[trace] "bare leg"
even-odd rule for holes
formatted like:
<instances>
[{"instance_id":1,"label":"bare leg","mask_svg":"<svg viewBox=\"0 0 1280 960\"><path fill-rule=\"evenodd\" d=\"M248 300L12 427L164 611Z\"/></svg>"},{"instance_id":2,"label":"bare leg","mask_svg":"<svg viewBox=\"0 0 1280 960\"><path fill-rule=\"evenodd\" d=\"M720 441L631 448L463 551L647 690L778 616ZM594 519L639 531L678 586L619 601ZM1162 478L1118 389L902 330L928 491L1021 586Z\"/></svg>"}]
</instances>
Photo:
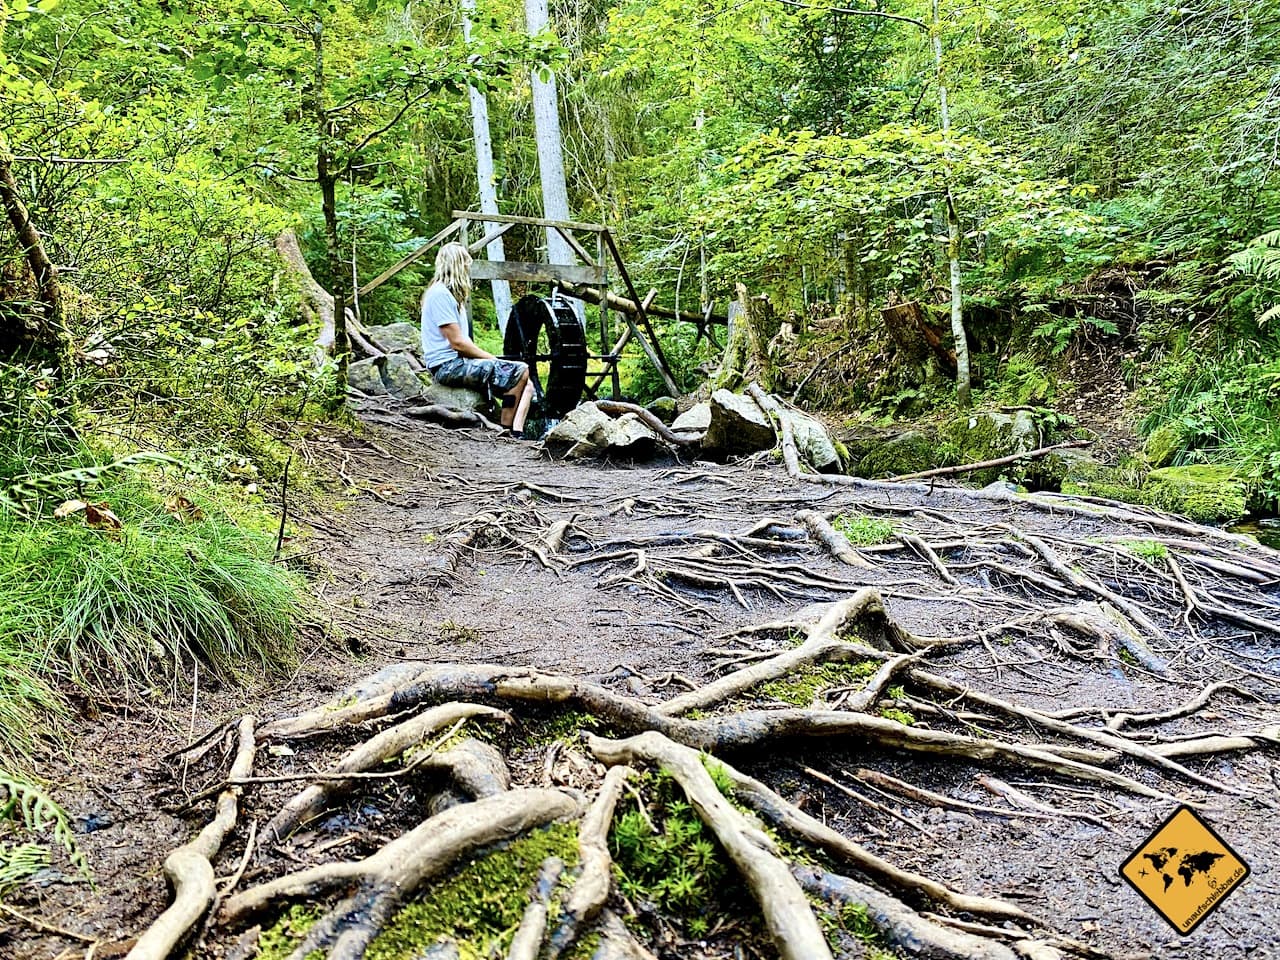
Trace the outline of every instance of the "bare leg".
<instances>
[{"instance_id":1,"label":"bare leg","mask_svg":"<svg viewBox=\"0 0 1280 960\"><path fill-rule=\"evenodd\" d=\"M504 404L501 411L500 420L502 426L516 430L523 429L524 421L527 416L529 403L532 395L532 388L529 382L529 377L527 371L512 389L504 395ZM514 402L507 404L507 398Z\"/></svg>"},{"instance_id":2,"label":"bare leg","mask_svg":"<svg viewBox=\"0 0 1280 960\"><path fill-rule=\"evenodd\" d=\"M516 407L513 423L513 431L523 431L529 413L534 395L534 389L531 383L526 382Z\"/></svg>"}]
</instances>

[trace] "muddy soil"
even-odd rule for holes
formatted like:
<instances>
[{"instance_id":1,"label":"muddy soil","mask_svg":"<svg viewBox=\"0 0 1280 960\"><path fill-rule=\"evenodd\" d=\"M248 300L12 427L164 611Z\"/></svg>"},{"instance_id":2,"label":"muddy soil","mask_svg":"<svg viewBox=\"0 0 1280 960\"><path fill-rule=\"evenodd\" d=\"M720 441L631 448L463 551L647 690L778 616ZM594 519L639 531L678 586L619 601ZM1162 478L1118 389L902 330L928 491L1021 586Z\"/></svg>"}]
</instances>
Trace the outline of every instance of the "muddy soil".
<instances>
[{"instance_id":1,"label":"muddy soil","mask_svg":"<svg viewBox=\"0 0 1280 960\"><path fill-rule=\"evenodd\" d=\"M643 465L551 462L536 445L385 416L362 437L313 437L307 448L361 492L337 510L306 517L306 532L290 546L315 566L313 623L303 630L298 666L244 691L202 675L195 690L107 707L84 719L72 744L43 769L79 822L96 885L76 882L64 864L7 901L20 915L0 915L0 958L64 960L91 952L96 960L117 956L168 901L160 865L207 818L212 802L188 803L215 780L166 759L167 754L208 729L247 711L266 719L318 704L370 672L404 660L523 664L601 680L635 696L651 696L676 674L697 682L713 674L705 652L719 636L841 595L811 586L743 591L627 580L632 558L547 569L525 547L557 520L573 519L569 551L632 549L636 540L707 530L738 534L773 516L788 525L797 509L910 516L916 524L960 509L1034 533L1083 538L1115 533L1143 534L1104 520L1051 514L994 503L979 508L938 486L929 493L833 489L792 483L770 457L729 466L668 461ZM1116 956L1280 958L1280 830L1275 829L1276 754L1262 751L1191 762L1192 768L1257 794L1245 800L1178 783L1181 795L1205 802L1204 815L1252 868L1252 876L1189 938L1180 937L1119 878L1118 867L1174 806L1015 770L994 771L1046 803L1098 816L1107 826L1076 819L1009 819L953 812L881 795L879 802L916 822L915 826L836 792L804 774L806 765L840 778L841 771L872 766L926 788L979 804L999 803L977 781L992 768L829 744L796 746L777 759L734 757L734 761L877 853L971 893L1005 897L1055 921L1063 932ZM1160 622L1179 643L1177 683L1125 664L1058 656L1018 638L1007 645L971 645L932 659L938 673L1030 706L1053 710L1086 707L1158 709L1178 705L1214 678L1231 677L1259 699L1216 701L1208 713L1160 728L1167 736L1280 722L1280 655L1274 638L1216 625L1190 635L1173 608ZM892 613L919 635L966 634L1005 619L1008 612L953 597L926 563L897 557L860 571L810 549L804 567L852 583L881 586ZM436 567L449 536L486 512L503 519L514 535L473 543L443 581ZM356 804L346 824L381 836L380 810ZM228 849L217 865L219 877L233 874L243 844ZM289 757L264 757L263 773L291 770ZM1126 764L1124 773L1155 784L1151 771ZM1280 603L1270 587L1257 591L1262 603ZM247 820L265 815L249 800Z\"/></svg>"}]
</instances>

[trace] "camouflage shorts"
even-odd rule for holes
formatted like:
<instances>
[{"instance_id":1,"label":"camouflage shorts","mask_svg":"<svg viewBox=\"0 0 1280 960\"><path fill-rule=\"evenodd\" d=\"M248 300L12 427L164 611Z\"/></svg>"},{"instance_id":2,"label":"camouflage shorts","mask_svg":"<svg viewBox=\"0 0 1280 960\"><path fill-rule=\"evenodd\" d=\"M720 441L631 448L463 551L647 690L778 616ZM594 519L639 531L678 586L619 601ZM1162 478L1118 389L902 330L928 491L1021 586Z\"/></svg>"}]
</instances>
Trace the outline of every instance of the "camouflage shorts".
<instances>
[{"instance_id":1,"label":"camouflage shorts","mask_svg":"<svg viewBox=\"0 0 1280 960\"><path fill-rule=\"evenodd\" d=\"M513 389L529 369L524 362L499 359L476 359L459 357L448 361L431 371L433 380L443 386L467 388L477 390L486 390L492 395L504 394Z\"/></svg>"}]
</instances>

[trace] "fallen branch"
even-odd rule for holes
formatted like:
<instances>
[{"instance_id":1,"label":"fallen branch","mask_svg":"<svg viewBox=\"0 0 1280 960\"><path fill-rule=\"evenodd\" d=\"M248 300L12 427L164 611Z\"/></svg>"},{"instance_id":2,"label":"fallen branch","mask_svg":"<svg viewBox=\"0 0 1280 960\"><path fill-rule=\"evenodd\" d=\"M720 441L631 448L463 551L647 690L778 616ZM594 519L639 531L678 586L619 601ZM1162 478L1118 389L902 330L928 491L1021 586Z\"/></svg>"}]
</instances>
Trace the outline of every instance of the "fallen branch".
<instances>
[{"instance_id":1,"label":"fallen branch","mask_svg":"<svg viewBox=\"0 0 1280 960\"><path fill-rule=\"evenodd\" d=\"M1094 440L1075 440L988 460L949 467L943 467L886 478L890 482L902 482L944 476L949 476L997 467L1028 460L1038 459L1056 451L1091 446Z\"/></svg>"}]
</instances>

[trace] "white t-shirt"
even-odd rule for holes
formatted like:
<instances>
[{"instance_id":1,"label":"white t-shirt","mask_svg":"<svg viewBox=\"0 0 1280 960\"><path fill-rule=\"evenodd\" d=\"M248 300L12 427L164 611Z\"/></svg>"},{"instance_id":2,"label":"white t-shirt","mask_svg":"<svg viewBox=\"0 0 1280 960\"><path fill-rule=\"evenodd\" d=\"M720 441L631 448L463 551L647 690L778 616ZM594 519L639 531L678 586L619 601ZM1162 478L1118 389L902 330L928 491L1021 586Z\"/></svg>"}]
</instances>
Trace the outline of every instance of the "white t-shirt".
<instances>
[{"instance_id":1,"label":"white t-shirt","mask_svg":"<svg viewBox=\"0 0 1280 960\"><path fill-rule=\"evenodd\" d=\"M421 321L421 348L423 361L430 370L460 355L452 348L439 327L456 322L465 333L466 329L465 315L461 306L450 291L441 282L432 283L422 298Z\"/></svg>"}]
</instances>

